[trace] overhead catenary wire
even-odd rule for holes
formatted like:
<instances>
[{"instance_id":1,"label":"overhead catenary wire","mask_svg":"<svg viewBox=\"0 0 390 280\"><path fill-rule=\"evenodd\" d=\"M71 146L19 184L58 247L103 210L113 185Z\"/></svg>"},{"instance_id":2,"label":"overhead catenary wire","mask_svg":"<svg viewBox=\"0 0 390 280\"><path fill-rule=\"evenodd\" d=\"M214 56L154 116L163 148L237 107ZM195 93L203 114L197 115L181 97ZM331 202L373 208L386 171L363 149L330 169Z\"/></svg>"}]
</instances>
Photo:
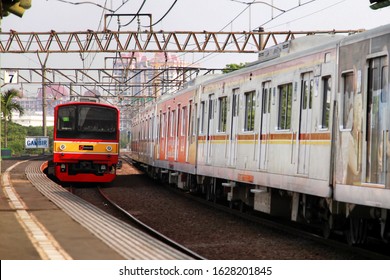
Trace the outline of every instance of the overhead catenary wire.
<instances>
[{"instance_id":1,"label":"overhead catenary wire","mask_svg":"<svg viewBox=\"0 0 390 280\"><path fill-rule=\"evenodd\" d=\"M303 3L303 1L299 1L298 5L286 10L282 13L269 21L265 22L263 25L268 23L286 13L300 7L316 1L317 0L310 0L312 1L307 1ZM153 23L152 26L156 25L166 19L167 15L171 13L173 9L178 2L177 0L174 0L168 10L165 13L158 21ZM213 56L220 55L218 54L208 54L197 60L193 61L190 65L194 65L209 59ZM249 5L242 10L234 19L230 21L228 25L224 26L221 30L225 29L230 24L237 20L239 16L247 10ZM91 66L93 64L97 54L96 52L90 62L83 61L83 65L87 65ZM126 1L121 1L121 5L114 12L118 11L122 7L130 1L128 0ZM138 14L142 10L147 0L143 0L142 4L138 9ZM66 3L75 4L75 2L73 2L62 0L57 0L57 1ZM91 1L84 1L82 2L76 2L78 3L91 4ZM330 5L333 6L338 4L345 1L340 1L336 4ZM101 5L99 6L106 7L107 2L106 0L104 6ZM109 9L108 8L105 10L114 10L113 8ZM257 1L253 1L248 3L252 3ZM325 9L315 12L317 13ZM88 57L88 55L83 58L84 59ZM184 55L178 55L179 57ZM99 27L101 23L100 20ZM83 68L88 68L87 66ZM313 12L312 14L306 16L314 14ZM120 25L123 26L125 25Z\"/></svg>"},{"instance_id":2,"label":"overhead catenary wire","mask_svg":"<svg viewBox=\"0 0 390 280\"><path fill-rule=\"evenodd\" d=\"M139 8L138 10L133 17L128 23L121 25L119 26L121 27L125 27L129 25L136 19L138 14L140 14L140 13L144 6L146 2L146 0L143 0L143 2Z\"/></svg>"},{"instance_id":3,"label":"overhead catenary wire","mask_svg":"<svg viewBox=\"0 0 390 280\"><path fill-rule=\"evenodd\" d=\"M171 6L167 11L158 21L154 23L150 26L146 26L148 27L152 27L156 25L162 21L171 11L176 4L178 0L175 0Z\"/></svg>"}]
</instances>

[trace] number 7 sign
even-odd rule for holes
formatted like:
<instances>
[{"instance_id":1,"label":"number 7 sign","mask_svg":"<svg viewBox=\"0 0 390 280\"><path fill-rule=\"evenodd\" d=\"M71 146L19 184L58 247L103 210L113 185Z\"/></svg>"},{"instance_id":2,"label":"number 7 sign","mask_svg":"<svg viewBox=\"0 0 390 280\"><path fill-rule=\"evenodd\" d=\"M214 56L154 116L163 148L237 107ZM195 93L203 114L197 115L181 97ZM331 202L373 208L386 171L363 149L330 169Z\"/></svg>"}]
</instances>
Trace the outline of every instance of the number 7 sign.
<instances>
[{"instance_id":1,"label":"number 7 sign","mask_svg":"<svg viewBox=\"0 0 390 280\"><path fill-rule=\"evenodd\" d=\"M18 72L15 70L5 70L4 73L4 83L7 84L17 84L18 82Z\"/></svg>"}]
</instances>

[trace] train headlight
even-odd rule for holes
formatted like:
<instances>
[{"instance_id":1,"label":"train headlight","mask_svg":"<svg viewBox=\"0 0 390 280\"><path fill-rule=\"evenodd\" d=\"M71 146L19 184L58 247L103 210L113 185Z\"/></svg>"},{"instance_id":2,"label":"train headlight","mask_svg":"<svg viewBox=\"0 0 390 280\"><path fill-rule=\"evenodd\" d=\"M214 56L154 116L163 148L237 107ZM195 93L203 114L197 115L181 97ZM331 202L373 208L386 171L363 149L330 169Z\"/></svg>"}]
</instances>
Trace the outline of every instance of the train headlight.
<instances>
[{"instance_id":1,"label":"train headlight","mask_svg":"<svg viewBox=\"0 0 390 280\"><path fill-rule=\"evenodd\" d=\"M63 162L60 166L60 170L61 172L65 172L66 170L66 166Z\"/></svg>"},{"instance_id":2,"label":"train headlight","mask_svg":"<svg viewBox=\"0 0 390 280\"><path fill-rule=\"evenodd\" d=\"M108 145L107 147L106 145L106 150L109 152L111 152L113 148L111 147L113 146Z\"/></svg>"},{"instance_id":3,"label":"train headlight","mask_svg":"<svg viewBox=\"0 0 390 280\"><path fill-rule=\"evenodd\" d=\"M66 145L65 144L61 144L60 147L61 152L62 151L66 149Z\"/></svg>"},{"instance_id":4,"label":"train headlight","mask_svg":"<svg viewBox=\"0 0 390 280\"><path fill-rule=\"evenodd\" d=\"M107 166L103 164L99 166L99 173L105 173L107 170Z\"/></svg>"}]
</instances>

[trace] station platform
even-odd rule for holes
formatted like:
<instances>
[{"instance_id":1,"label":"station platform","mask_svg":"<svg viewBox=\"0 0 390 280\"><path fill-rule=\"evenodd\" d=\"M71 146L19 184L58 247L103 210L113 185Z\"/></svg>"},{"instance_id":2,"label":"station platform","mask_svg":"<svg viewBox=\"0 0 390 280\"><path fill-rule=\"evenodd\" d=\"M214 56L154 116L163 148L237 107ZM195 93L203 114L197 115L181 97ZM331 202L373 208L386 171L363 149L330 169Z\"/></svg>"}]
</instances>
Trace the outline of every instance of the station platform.
<instances>
[{"instance_id":1,"label":"station platform","mask_svg":"<svg viewBox=\"0 0 390 280\"><path fill-rule=\"evenodd\" d=\"M44 158L26 160L20 159L1 160L2 169L0 199L0 260L38 260L42 259L75 260L112 260L135 259L187 259L188 257L172 250L145 236L140 232L123 223L75 196L53 183L48 183L48 178L36 169L46 160ZM94 224L96 229L88 225L88 222ZM116 239L119 245L115 245ZM28 167L34 165L32 169ZM80 219L77 215L81 215Z\"/></svg>"}]
</instances>

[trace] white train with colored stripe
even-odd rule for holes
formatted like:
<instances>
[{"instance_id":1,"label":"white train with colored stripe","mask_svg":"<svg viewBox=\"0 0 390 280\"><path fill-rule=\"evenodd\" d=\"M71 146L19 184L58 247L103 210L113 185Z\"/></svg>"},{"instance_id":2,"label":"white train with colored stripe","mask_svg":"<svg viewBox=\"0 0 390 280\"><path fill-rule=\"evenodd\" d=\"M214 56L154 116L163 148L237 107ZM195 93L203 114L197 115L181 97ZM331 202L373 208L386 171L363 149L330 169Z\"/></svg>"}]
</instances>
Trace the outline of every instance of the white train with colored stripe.
<instances>
[{"instance_id":1,"label":"white train with colored stripe","mask_svg":"<svg viewBox=\"0 0 390 280\"><path fill-rule=\"evenodd\" d=\"M210 199L226 199L232 207L250 206L256 210L274 215L284 216L294 221L306 222L319 225L326 236L333 231L343 231L351 244L365 242L368 232L380 236L385 240L390 239L390 224L388 220L390 205L390 108L389 84L390 25L348 36L309 36L289 41L261 53L259 61L243 69L226 74L203 77L194 81L180 92L162 96L133 119L131 138L132 157L135 162L142 163L153 176L165 179L181 188L202 192Z\"/></svg>"}]
</instances>

